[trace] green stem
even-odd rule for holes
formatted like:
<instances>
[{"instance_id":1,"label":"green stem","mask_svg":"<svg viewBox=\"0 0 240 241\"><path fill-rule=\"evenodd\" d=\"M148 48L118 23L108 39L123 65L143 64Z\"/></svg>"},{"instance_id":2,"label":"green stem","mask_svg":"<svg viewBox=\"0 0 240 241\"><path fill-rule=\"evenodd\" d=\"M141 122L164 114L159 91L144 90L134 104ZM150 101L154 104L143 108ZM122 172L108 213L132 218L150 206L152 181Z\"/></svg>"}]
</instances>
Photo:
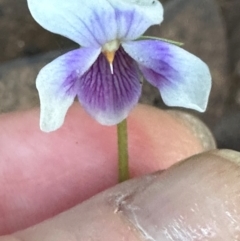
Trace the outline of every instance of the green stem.
<instances>
[{"instance_id":1,"label":"green stem","mask_svg":"<svg viewBox=\"0 0 240 241\"><path fill-rule=\"evenodd\" d=\"M118 141L118 168L119 182L122 182L128 179L129 179L129 175L128 156L128 147L127 128L127 122L125 118L124 120L117 125Z\"/></svg>"}]
</instances>

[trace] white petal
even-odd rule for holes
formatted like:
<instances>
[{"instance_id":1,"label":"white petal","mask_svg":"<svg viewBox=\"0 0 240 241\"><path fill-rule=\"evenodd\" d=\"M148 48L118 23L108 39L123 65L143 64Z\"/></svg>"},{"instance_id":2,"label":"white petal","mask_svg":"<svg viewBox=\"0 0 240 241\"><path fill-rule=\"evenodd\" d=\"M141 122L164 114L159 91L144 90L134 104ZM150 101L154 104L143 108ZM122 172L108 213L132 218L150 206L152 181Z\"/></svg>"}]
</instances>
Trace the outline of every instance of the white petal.
<instances>
[{"instance_id":1,"label":"white petal","mask_svg":"<svg viewBox=\"0 0 240 241\"><path fill-rule=\"evenodd\" d=\"M40 122L40 127L42 131L48 132L53 131L57 129L63 124L66 113L68 109L72 104L77 93L77 86L79 78L85 73L94 62L97 58L100 52L100 49L84 48L72 51L56 59L47 65L42 69L37 77L37 88L39 92L41 109Z\"/></svg>"},{"instance_id":2,"label":"white petal","mask_svg":"<svg viewBox=\"0 0 240 241\"><path fill-rule=\"evenodd\" d=\"M110 4L105 0L91 1L93 0L28 0L28 5L31 13L34 18L41 26L50 31L64 36L74 41L82 46L87 47L98 47L102 44L101 41L106 39L105 33L101 30L101 21L104 21L108 23L108 30L113 28L116 29L114 10Z\"/></svg>"},{"instance_id":3,"label":"white petal","mask_svg":"<svg viewBox=\"0 0 240 241\"><path fill-rule=\"evenodd\" d=\"M153 25L160 24L163 20L163 7L159 1L155 0L107 0L111 3L115 10L116 19L117 23L117 37L122 40L133 40L137 38L145 32L149 27Z\"/></svg>"},{"instance_id":4,"label":"white petal","mask_svg":"<svg viewBox=\"0 0 240 241\"><path fill-rule=\"evenodd\" d=\"M28 0L28 5L31 13L36 21L46 29L50 31L67 37L85 47L99 47L110 41L117 39L122 40L135 39L144 33L151 25L160 23L163 18L163 9L161 4L157 1L147 0L137 1L115 0L99 0L95 1L91 0L68 0L64 1L54 0Z\"/></svg>"}]
</instances>

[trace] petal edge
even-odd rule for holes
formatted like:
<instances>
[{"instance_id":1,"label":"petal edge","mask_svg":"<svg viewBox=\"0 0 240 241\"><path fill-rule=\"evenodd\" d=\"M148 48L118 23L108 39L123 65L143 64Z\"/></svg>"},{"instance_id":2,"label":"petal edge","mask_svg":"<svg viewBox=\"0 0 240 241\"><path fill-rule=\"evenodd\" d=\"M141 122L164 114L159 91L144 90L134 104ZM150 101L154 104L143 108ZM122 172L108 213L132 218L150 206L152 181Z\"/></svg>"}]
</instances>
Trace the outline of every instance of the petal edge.
<instances>
[{"instance_id":1,"label":"petal edge","mask_svg":"<svg viewBox=\"0 0 240 241\"><path fill-rule=\"evenodd\" d=\"M165 42L154 40L144 40L142 41L129 42L123 45L123 47L127 53L139 63L140 69L147 80L156 87L158 88L165 103L170 106L175 106L189 108L197 110L201 112L205 111L207 104L211 88L211 75L208 67L202 60L178 46Z\"/></svg>"},{"instance_id":2,"label":"petal edge","mask_svg":"<svg viewBox=\"0 0 240 241\"><path fill-rule=\"evenodd\" d=\"M99 54L101 50L93 49L82 48L77 50L72 51L64 55L59 57L48 64L40 71L37 77L36 83L39 94L40 100L40 130L47 132L53 131L57 129L63 124L66 113L68 109L72 104L77 93L77 83L81 75L83 75L87 70L93 63Z\"/></svg>"}]
</instances>

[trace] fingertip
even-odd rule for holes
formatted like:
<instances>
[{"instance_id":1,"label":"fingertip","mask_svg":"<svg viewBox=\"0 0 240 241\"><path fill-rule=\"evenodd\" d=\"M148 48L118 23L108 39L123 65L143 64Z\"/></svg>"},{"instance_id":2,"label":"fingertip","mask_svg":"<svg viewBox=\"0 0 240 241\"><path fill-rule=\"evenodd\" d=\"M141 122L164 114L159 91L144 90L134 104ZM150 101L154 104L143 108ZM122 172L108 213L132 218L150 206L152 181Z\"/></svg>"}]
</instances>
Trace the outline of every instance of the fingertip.
<instances>
[{"instance_id":1,"label":"fingertip","mask_svg":"<svg viewBox=\"0 0 240 241\"><path fill-rule=\"evenodd\" d=\"M57 214L85 200L99 192L117 183L117 143L115 126L109 127L100 125L87 114L76 102L70 109L63 126L59 130L49 133L41 132L39 128L39 110L33 110L24 112L5 114L0 117L0 150L1 158L0 167L1 171L0 178L5 181L0 184L0 193L6 198L0 202L0 211L5 218L0 221L0 233L6 233L24 228ZM129 155L131 178L166 168L183 159L204 150L201 143L188 126L184 124L175 117L166 112L149 106L138 105L131 113L128 119ZM39 192L36 196L36 187Z\"/></svg>"},{"instance_id":2,"label":"fingertip","mask_svg":"<svg viewBox=\"0 0 240 241\"><path fill-rule=\"evenodd\" d=\"M161 169L165 169L177 162L185 158L204 151L215 148L215 142L211 133L204 123L192 115L181 111L164 111L151 106L139 105L131 114L129 118L129 139L133 154L132 155L138 164L135 164L135 168L139 167L135 174L137 175L147 174L143 171L152 172ZM146 169L146 165L151 165L151 170ZM140 146L136 145L137 141ZM136 141L137 138L141 140Z\"/></svg>"}]
</instances>

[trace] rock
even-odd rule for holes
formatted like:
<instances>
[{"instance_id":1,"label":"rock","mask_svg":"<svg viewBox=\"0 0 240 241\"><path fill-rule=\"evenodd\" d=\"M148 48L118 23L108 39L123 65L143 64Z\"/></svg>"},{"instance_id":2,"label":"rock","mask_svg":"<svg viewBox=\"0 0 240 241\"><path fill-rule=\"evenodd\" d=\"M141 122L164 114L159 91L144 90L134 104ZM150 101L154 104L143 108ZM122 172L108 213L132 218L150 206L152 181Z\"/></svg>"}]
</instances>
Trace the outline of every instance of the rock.
<instances>
[{"instance_id":1,"label":"rock","mask_svg":"<svg viewBox=\"0 0 240 241\"><path fill-rule=\"evenodd\" d=\"M55 35L45 30L36 23L30 14L28 9L26 0L0 0L0 29L1 33L0 40L1 51L0 58L0 62L6 61L12 59L29 56L52 50L60 50L63 48L68 48L75 45L71 41L67 39L57 35Z\"/></svg>"},{"instance_id":2,"label":"rock","mask_svg":"<svg viewBox=\"0 0 240 241\"><path fill-rule=\"evenodd\" d=\"M240 33L240 17L239 13L240 7L240 1L238 0L218 0L219 3L221 7L225 21L227 29L228 45L230 56L231 56L230 63L231 70L233 74L231 76L231 95L229 95L228 106L226 106L226 111L228 111L229 107L229 105L231 109L236 108L234 109L239 109L240 107Z\"/></svg>"},{"instance_id":3,"label":"rock","mask_svg":"<svg viewBox=\"0 0 240 241\"><path fill-rule=\"evenodd\" d=\"M224 110L224 114L216 125L213 130L215 136L218 143L219 148L227 148L236 150L240 151L239 139L240 133L239 122L240 124L240 33L240 17L239 13L240 7L240 0L218 0L221 7L227 30L226 34L228 39L228 45L230 60L231 75L229 81L231 84L230 92L227 99Z\"/></svg>"},{"instance_id":4,"label":"rock","mask_svg":"<svg viewBox=\"0 0 240 241\"><path fill-rule=\"evenodd\" d=\"M213 131L219 148L230 149L240 151L240 130L239 126L240 120L240 108L229 111L227 111L219 121Z\"/></svg>"},{"instance_id":5,"label":"rock","mask_svg":"<svg viewBox=\"0 0 240 241\"><path fill-rule=\"evenodd\" d=\"M37 91L35 85L35 81L37 74L42 67L56 57L61 54L58 52L51 52L51 53L28 58L21 59L9 62L0 66L0 112L6 112L18 110L25 110L39 105L39 99Z\"/></svg>"},{"instance_id":6,"label":"rock","mask_svg":"<svg viewBox=\"0 0 240 241\"><path fill-rule=\"evenodd\" d=\"M234 69L237 67L238 61L240 61L240 17L239 13L240 7L240 1L238 0L218 0L219 4L220 4L225 21L227 29L227 34L229 41L229 47L231 58L231 64Z\"/></svg>"}]
</instances>

